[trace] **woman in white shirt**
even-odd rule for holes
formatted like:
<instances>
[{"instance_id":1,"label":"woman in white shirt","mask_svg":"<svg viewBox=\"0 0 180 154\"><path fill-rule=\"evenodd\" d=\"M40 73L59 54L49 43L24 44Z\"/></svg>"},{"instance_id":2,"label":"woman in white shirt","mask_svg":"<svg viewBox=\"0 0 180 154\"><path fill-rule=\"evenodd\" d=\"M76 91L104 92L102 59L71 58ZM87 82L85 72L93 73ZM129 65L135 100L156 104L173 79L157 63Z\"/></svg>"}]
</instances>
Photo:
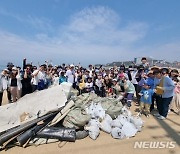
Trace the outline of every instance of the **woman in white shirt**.
<instances>
[{"instance_id":1,"label":"woman in white shirt","mask_svg":"<svg viewBox=\"0 0 180 154\"><path fill-rule=\"evenodd\" d=\"M6 69L4 69L0 75L0 107L2 105L3 91L6 90L7 90L8 83L7 76L8 70Z\"/></svg>"},{"instance_id":2,"label":"woman in white shirt","mask_svg":"<svg viewBox=\"0 0 180 154\"><path fill-rule=\"evenodd\" d=\"M21 79L22 81L22 79L20 75L20 70L15 67L12 68L12 73L10 75L9 83L11 95L12 97L12 101L15 102L21 97L22 87Z\"/></svg>"}]
</instances>

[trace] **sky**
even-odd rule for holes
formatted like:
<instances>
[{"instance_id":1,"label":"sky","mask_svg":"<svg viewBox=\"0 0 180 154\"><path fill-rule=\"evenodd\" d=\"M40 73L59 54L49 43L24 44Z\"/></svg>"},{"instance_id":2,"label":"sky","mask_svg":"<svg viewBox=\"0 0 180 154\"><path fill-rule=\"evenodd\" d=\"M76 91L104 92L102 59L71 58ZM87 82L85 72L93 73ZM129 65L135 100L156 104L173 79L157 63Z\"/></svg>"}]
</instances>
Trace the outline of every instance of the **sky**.
<instances>
[{"instance_id":1,"label":"sky","mask_svg":"<svg viewBox=\"0 0 180 154\"><path fill-rule=\"evenodd\" d=\"M29 62L38 63L44 63L44 61L48 61L54 64L71 63L76 64L80 62L82 65L95 64L104 64L116 61L121 61L132 60L136 57L148 56L157 59L164 59L168 61L179 61L180 57L180 4L180 0L0 0L0 65L5 64L8 62L12 62L19 65L24 57Z\"/></svg>"}]
</instances>

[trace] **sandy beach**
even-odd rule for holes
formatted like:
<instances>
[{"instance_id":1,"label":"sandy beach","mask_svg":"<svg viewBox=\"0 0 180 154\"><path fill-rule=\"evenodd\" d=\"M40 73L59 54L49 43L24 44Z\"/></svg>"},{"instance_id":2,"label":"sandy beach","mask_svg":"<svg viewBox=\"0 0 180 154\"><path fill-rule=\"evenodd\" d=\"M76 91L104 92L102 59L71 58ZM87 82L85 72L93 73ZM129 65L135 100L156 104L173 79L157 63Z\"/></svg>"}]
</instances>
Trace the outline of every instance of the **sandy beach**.
<instances>
[{"instance_id":1,"label":"sandy beach","mask_svg":"<svg viewBox=\"0 0 180 154\"><path fill-rule=\"evenodd\" d=\"M105 133L101 131L99 137L94 141L88 137L82 140L77 140L75 143L63 142L52 143L36 147L34 146L30 146L26 148L18 147L17 146L10 149L1 151L0 153L5 154L54 154L58 153L69 154L85 154L83 153L92 154L178 154L180 150L180 116L175 113L170 112L167 119L163 121L162 120L158 120L152 115L148 118L142 115L142 118L145 122L142 132L138 133L135 137L128 139L121 140L113 139L110 135ZM153 149L149 148L145 149L141 148L134 148L135 141L144 142L142 141L153 142L171 142L175 143L175 148L155 148ZM133 104L132 110L133 114L138 114L135 112L138 107ZM7 104L7 100L6 95L4 95L3 102L4 105Z\"/></svg>"}]
</instances>

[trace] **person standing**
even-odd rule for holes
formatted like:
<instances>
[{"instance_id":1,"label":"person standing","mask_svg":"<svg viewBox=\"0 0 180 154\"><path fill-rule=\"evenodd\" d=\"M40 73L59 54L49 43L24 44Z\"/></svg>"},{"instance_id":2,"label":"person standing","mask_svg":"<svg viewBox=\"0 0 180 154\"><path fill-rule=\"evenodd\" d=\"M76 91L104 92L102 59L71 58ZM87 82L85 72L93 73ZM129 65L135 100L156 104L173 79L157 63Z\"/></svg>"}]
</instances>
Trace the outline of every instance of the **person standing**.
<instances>
[{"instance_id":1,"label":"person standing","mask_svg":"<svg viewBox=\"0 0 180 154\"><path fill-rule=\"evenodd\" d=\"M149 71L147 75L148 77L146 80L147 84L151 87L149 88L153 90L154 88L154 78L153 71ZM156 96L154 95L156 94L153 94L152 99L152 103L150 109L150 111L154 110L154 101Z\"/></svg>"},{"instance_id":2,"label":"person standing","mask_svg":"<svg viewBox=\"0 0 180 154\"><path fill-rule=\"evenodd\" d=\"M132 102L135 91L135 87L134 86L125 76L121 75L120 77L121 83L120 81L120 85L124 87L125 91L125 93L124 97L126 101L127 102L125 102L128 108L132 107L131 106L131 102Z\"/></svg>"},{"instance_id":3,"label":"person standing","mask_svg":"<svg viewBox=\"0 0 180 154\"><path fill-rule=\"evenodd\" d=\"M4 90L7 90L8 84L7 76L8 70L6 69L4 69L0 75L0 107L2 105L2 101L3 95Z\"/></svg>"},{"instance_id":4,"label":"person standing","mask_svg":"<svg viewBox=\"0 0 180 154\"><path fill-rule=\"evenodd\" d=\"M146 73L148 73L149 69L149 63L147 62L147 58L146 57L142 57L141 61L141 65L143 65L145 72Z\"/></svg>"},{"instance_id":5,"label":"person standing","mask_svg":"<svg viewBox=\"0 0 180 154\"><path fill-rule=\"evenodd\" d=\"M151 89L151 87L149 83L145 83L142 89L139 94L141 96L140 103L140 110L139 115L141 115L144 111L145 116L148 117L149 117L150 111L150 107L152 103L152 97L154 93L153 89Z\"/></svg>"},{"instance_id":6,"label":"person standing","mask_svg":"<svg viewBox=\"0 0 180 154\"><path fill-rule=\"evenodd\" d=\"M71 63L70 68L71 69L67 70L66 75L67 79L67 82L72 83L72 86L75 82L75 74L74 65L72 64Z\"/></svg>"},{"instance_id":7,"label":"person standing","mask_svg":"<svg viewBox=\"0 0 180 154\"><path fill-rule=\"evenodd\" d=\"M161 120L167 119L166 118L168 114L169 106L173 98L174 94L174 90L175 86L174 83L171 78L170 79L168 75L169 71L167 68L164 68L161 70L162 74L162 78L160 82L161 82L162 80L163 84L162 86L157 86L157 90L161 90L163 91L162 96L162 100L160 104L159 103L160 107L159 115L157 115L157 118Z\"/></svg>"},{"instance_id":8,"label":"person standing","mask_svg":"<svg viewBox=\"0 0 180 154\"><path fill-rule=\"evenodd\" d=\"M12 101L15 102L21 97L22 87L21 81L22 79L20 75L20 70L15 67L12 68L12 73L10 75L9 83L11 95L12 97Z\"/></svg>"},{"instance_id":9,"label":"person standing","mask_svg":"<svg viewBox=\"0 0 180 154\"><path fill-rule=\"evenodd\" d=\"M33 78L31 82L32 82L33 88L33 92L37 90L41 90L45 89L46 75L44 69L45 71L45 65L41 65L39 69L35 70L32 74Z\"/></svg>"},{"instance_id":10,"label":"person standing","mask_svg":"<svg viewBox=\"0 0 180 154\"><path fill-rule=\"evenodd\" d=\"M32 76L31 67L33 67L29 64L28 63L25 67L22 77L23 78L22 81L22 96L24 96L24 95L32 93L32 87L31 82Z\"/></svg>"},{"instance_id":11,"label":"person standing","mask_svg":"<svg viewBox=\"0 0 180 154\"><path fill-rule=\"evenodd\" d=\"M10 77L10 74L12 74L12 68L14 67L13 63L9 62L7 65L8 75L8 81ZM11 98L11 94L9 86L7 90L7 95L9 103L13 102L12 101Z\"/></svg>"}]
</instances>

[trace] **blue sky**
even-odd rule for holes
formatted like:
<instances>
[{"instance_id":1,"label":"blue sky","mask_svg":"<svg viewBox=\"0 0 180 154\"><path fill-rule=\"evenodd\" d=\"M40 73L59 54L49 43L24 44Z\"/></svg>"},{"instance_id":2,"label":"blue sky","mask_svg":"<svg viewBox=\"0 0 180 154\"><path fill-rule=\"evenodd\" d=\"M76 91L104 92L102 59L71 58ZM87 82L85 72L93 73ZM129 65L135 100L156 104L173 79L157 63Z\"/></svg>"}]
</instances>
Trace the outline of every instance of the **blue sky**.
<instances>
[{"instance_id":1,"label":"blue sky","mask_svg":"<svg viewBox=\"0 0 180 154\"><path fill-rule=\"evenodd\" d=\"M165 59L169 61L179 60L180 56L180 16L180 0L1 0L0 3L0 63L2 64L11 61L18 65L25 56L30 61L43 63L46 60L51 61L55 64L64 63L76 63L80 62L85 65L99 63L106 63L116 61L131 60L135 57L144 56L150 56L159 59Z\"/></svg>"}]
</instances>

